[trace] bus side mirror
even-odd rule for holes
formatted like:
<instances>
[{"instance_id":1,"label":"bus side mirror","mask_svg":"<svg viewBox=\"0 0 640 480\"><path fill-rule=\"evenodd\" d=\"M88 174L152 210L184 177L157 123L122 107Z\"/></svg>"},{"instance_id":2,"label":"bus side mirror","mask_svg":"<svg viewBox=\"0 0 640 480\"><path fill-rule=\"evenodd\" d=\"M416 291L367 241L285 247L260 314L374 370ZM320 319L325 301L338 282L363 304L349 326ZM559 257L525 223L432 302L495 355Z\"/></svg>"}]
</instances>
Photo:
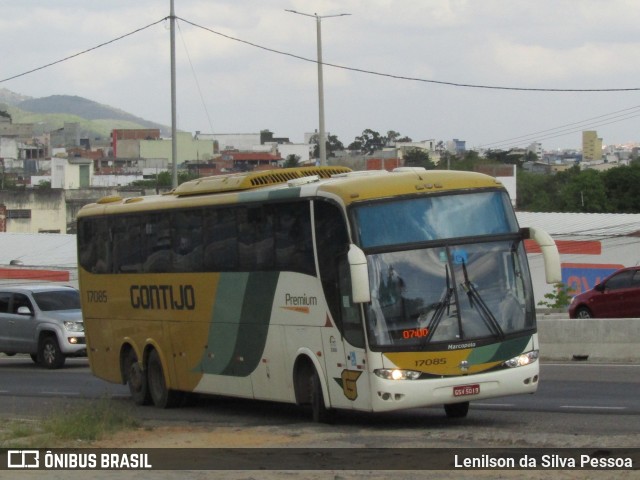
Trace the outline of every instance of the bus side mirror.
<instances>
[{"instance_id":1,"label":"bus side mirror","mask_svg":"<svg viewBox=\"0 0 640 480\"><path fill-rule=\"evenodd\" d=\"M562 277L559 253L555 242L549 234L543 230L531 227L522 230L524 238L532 239L538 243L542 252L546 276L546 282L549 284L553 284L562 282Z\"/></svg>"},{"instance_id":2,"label":"bus side mirror","mask_svg":"<svg viewBox=\"0 0 640 480\"><path fill-rule=\"evenodd\" d=\"M368 268L365 254L360 248L353 244L351 244L348 253L348 261L350 268L352 291L352 301L355 303L367 303L371 301Z\"/></svg>"}]
</instances>

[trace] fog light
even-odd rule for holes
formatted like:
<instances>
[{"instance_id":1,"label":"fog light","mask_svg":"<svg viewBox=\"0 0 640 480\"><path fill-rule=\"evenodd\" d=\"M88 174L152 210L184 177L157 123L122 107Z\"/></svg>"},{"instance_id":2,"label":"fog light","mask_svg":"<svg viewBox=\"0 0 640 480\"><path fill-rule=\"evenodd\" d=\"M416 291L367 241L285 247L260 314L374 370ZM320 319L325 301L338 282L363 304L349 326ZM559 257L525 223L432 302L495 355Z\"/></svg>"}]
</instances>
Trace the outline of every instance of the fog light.
<instances>
[{"instance_id":1,"label":"fog light","mask_svg":"<svg viewBox=\"0 0 640 480\"><path fill-rule=\"evenodd\" d=\"M75 337L68 337L68 340L70 344L76 344L78 343L78 339Z\"/></svg>"}]
</instances>

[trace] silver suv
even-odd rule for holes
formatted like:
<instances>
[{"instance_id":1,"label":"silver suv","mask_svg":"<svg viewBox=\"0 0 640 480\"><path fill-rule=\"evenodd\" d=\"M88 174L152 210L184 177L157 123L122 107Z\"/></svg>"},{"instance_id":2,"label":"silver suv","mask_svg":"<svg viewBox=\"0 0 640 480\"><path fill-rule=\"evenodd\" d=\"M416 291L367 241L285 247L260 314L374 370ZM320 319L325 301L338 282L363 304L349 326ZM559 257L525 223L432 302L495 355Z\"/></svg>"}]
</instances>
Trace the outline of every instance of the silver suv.
<instances>
[{"instance_id":1,"label":"silver suv","mask_svg":"<svg viewBox=\"0 0 640 480\"><path fill-rule=\"evenodd\" d=\"M0 351L10 356L19 353L30 354L33 361L47 368L53 369L62 367L67 356L86 356L86 345L79 293L76 288L48 284L40 285L30 284L18 286L0 286Z\"/></svg>"}]
</instances>

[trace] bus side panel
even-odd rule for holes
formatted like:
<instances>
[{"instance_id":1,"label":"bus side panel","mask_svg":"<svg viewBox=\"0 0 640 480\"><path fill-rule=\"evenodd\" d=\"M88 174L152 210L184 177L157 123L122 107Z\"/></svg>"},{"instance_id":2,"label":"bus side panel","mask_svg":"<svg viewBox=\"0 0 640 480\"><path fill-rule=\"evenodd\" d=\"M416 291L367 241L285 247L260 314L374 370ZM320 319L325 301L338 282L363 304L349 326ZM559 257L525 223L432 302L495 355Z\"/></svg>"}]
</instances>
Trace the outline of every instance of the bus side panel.
<instances>
[{"instance_id":1,"label":"bus side panel","mask_svg":"<svg viewBox=\"0 0 640 480\"><path fill-rule=\"evenodd\" d=\"M85 313L84 318L84 324L86 333L88 349L87 350L90 366L93 374L105 380L115 383L122 383L122 379L119 364L119 351L112 349L112 343L111 322L106 319L88 317Z\"/></svg>"},{"instance_id":2,"label":"bus side panel","mask_svg":"<svg viewBox=\"0 0 640 480\"><path fill-rule=\"evenodd\" d=\"M269 330L266 346L261 361L251 376L252 384L256 399L272 400L276 401L295 402L295 396L285 368L285 328L281 325L272 325Z\"/></svg>"},{"instance_id":3,"label":"bus side panel","mask_svg":"<svg viewBox=\"0 0 640 480\"><path fill-rule=\"evenodd\" d=\"M232 272L220 274L220 280L210 318L209 330L206 339L206 350L199 366L204 375L196 391L253 397L252 375L265 359L264 355L271 329L271 314L275 292L279 279L279 272Z\"/></svg>"}]
</instances>

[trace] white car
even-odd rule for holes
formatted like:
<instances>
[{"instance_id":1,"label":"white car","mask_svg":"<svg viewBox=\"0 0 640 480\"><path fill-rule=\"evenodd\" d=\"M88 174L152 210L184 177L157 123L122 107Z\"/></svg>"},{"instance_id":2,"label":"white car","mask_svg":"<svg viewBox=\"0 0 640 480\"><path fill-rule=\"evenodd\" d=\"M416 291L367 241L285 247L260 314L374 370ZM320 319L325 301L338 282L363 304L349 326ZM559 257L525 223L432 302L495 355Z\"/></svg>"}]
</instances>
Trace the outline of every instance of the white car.
<instances>
[{"instance_id":1,"label":"white car","mask_svg":"<svg viewBox=\"0 0 640 480\"><path fill-rule=\"evenodd\" d=\"M49 284L29 284L18 286L0 286L0 351L10 356L19 353L30 354L33 361L47 368L54 369L63 366L67 356L86 356L86 343L78 289L72 287Z\"/></svg>"}]
</instances>

